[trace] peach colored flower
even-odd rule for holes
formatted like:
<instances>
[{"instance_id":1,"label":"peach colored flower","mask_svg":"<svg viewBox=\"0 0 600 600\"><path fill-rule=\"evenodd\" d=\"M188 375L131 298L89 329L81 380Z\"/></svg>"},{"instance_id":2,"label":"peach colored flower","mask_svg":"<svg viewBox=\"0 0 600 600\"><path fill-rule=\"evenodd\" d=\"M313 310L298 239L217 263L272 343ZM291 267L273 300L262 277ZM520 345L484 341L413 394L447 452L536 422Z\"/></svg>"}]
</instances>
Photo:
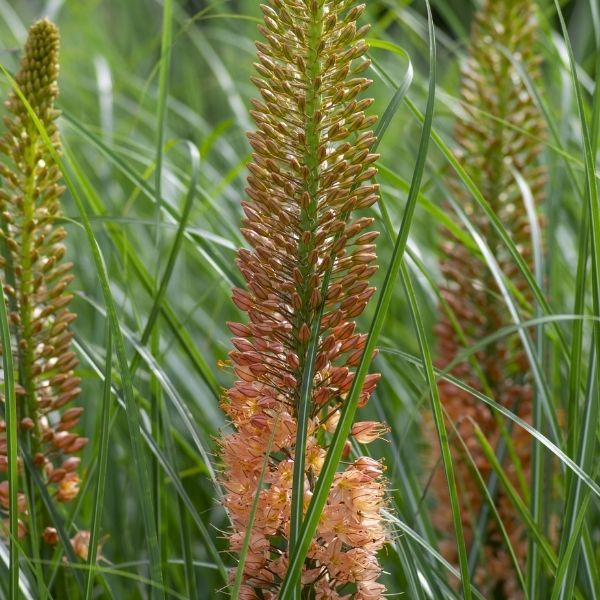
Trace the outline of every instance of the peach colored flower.
<instances>
[{"instance_id":1,"label":"peach colored flower","mask_svg":"<svg viewBox=\"0 0 600 600\"><path fill-rule=\"evenodd\" d=\"M69 472L64 474L60 480L58 489L55 495L58 501L63 502L68 502L75 498L79 492L81 482L79 476L74 472Z\"/></svg>"},{"instance_id":2,"label":"peach colored flower","mask_svg":"<svg viewBox=\"0 0 600 600\"><path fill-rule=\"evenodd\" d=\"M47 527L44 529L43 536L44 542L50 545L54 545L58 542L59 538L58 532L55 528L51 527Z\"/></svg>"},{"instance_id":3,"label":"peach colored flower","mask_svg":"<svg viewBox=\"0 0 600 600\"><path fill-rule=\"evenodd\" d=\"M370 443L382 437L388 430L387 426L379 422L371 421L366 421L364 422L358 422L354 424L351 430L351 434L358 442L366 444Z\"/></svg>"},{"instance_id":4,"label":"peach colored flower","mask_svg":"<svg viewBox=\"0 0 600 600\"><path fill-rule=\"evenodd\" d=\"M90 532L81 530L71 539L71 544L76 556L81 559L85 561L88 559L89 548L90 538Z\"/></svg>"}]
</instances>

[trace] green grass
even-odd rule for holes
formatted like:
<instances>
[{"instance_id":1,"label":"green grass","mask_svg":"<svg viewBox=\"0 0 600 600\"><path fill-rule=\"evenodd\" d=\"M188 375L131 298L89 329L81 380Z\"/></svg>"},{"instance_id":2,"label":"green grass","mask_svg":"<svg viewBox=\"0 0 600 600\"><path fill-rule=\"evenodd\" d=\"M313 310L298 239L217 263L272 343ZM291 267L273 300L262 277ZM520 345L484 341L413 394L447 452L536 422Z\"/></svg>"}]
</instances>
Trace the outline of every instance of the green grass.
<instances>
[{"instance_id":1,"label":"green grass","mask_svg":"<svg viewBox=\"0 0 600 600\"><path fill-rule=\"evenodd\" d=\"M215 2L86 0L57 2L0 0L0 63L13 74L28 23L50 10L62 32L60 122L65 148L61 163L69 189L65 197L68 257L75 262L75 333L84 390L78 401L85 409L80 429L91 441L83 454L84 483L78 501L56 507L62 542L50 557L29 544L0 544L0 598L61 598L54 585L60 572L71 598L226 598L227 569L236 563L225 545L228 518L222 507L215 438L226 423L219 407L220 391L234 380L226 358L231 347L225 322L240 318L229 296L242 279L235 265L235 249L243 245L239 229L248 157L249 99L257 94L250 83L259 8L249 0ZM539 455L530 495L546 504L540 514L509 484L507 459L494 461L495 448L482 438L499 485L512 500L525 528L532 557L519 579L527 598L600 599L599 369L600 341L600 205L598 200L600 96L594 85L600 72L600 16L594 2L543 0L543 84L533 91L549 130L542 161L548 166L542 272L531 272L501 222L490 213L493 228L533 293L538 312L531 321L521 315L518 292L499 270L476 225L457 203L451 213L440 207L449 195L448 174L453 171L485 212L490 208L453 152L453 119L458 110L459 63L465 55L472 1L432 0L434 36L430 40L425 2L381 1L368 3L375 112L382 115L379 147L382 202L371 210L382 233L378 243L380 269L375 278L379 296L360 319L360 328L371 333L365 357L376 344L381 350L371 366L364 357L358 372L379 371L384 375L361 420L385 418L391 429L387 443L376 443L369 452L386 458L391 542L382 557L388 591L410 599L483 597L469 570L469 547L463 543L458 502L452 501L461 565L451 565L444 559L430 518L435 507L427 482L431 474L422 427L423 412L432 408L439 426L444 420L435 382L448 378L492 408L508 428L525 427ZM436 342L433 331L440 308L439 231L450 223L460 224L462 243L494 272L513 324L493 334L498 338L518 333L527 352L540 409L538 427L524 423L488 395L434 367ZM292 589L304 549L314 530L350 426L358 393L353 393L340 423L330 458L297 537L286 589ZM100 560L74 561L68 540L78 529L88 529L100 545ZM4 412L11 442L17 440L13 389L6 378ZM477 480L489 504L484 519L498 519L488 477ZM447 476L454 501L461 487L454 479L449 451L438 466ZM460 355L476 363L476 352L495 340L486 337ZM16 448L11 444L8 477L16 479ZM0 332L3 345L8 344L5 314L0 306ZM438 428L443 448L454 433ZM1 95L7 95L11 81L2 75ZM4 372L12 372L5 352Z\"/></svg>"}]
</instances>

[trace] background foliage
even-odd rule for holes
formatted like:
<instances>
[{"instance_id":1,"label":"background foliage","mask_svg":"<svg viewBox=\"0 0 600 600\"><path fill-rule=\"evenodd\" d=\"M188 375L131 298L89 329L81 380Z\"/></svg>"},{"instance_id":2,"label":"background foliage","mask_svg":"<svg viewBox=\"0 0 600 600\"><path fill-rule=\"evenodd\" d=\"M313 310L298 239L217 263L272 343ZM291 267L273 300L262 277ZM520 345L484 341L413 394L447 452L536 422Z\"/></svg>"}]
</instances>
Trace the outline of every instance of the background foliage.
<instances>
[{"instance_id":1,"label":"background foliage","mask_svg":"<svg viewBox=\"0 0 600 600\"><path fill-rule=\"evenodd\" d=\"M92 440L84 454L85 485L78 502L64 515L69 533L91 527L101 447L107 448L108 458L100 533L104 543L95 593L101 597L132 598L149 596L148 550L140 508L142 501L155 504L165 585L172 597L215 597L224 584L218 561L231 565L221 534L228 526L214 481L214 436L224 424L218 404L219 389L233 380L226 363L230 344L225 322L238 316L230 300L231 287L242 284L234 263L234 250L243 243L238 230L249 149L244 133L250 129L248 98L257 94L250 83L259 10L256 1L175 1L168 86L159 81L164 6L152 0L0 0L0 62L13 73L28 24L46 14L58 23L62 33L60 118L67 168L80 195L105 262L132 373L134 399L142 407L143 449L152 464L152 494L141 499L135 486L130 433L121 395L122 371L114 359L107 436L101 433L108 342L106 308L98 273L78 209L67 194L68 255L76 262L75 332L83 382L84 434ZM555 134L543 152L549 173L544 214L547 225L545 273L540 283L551 311L541 310L550 323L536 326L546 342L539 358L552 406L568 416L566 383L575 368L586 397L597 397L590 347L592 325L584 320L582 356L572 354L573 307L576 290L584 292L586 314L592 312L589 284L576 267L584 254L580 246L585 184L583 138L567 54L552 1L541 4L545 85L539 91ZM391 425L389 440L373 449L387 458L391 510L401 521L392 523L395 541L385 556L388 590L415 598L453 596L452 575L435 554L437 543L430 524L425 443L420 434L423 409L430 400L405 289L397 285L374 366L384 377L368 410ZM424 112L428 81L427 19L423 3L387 0L368 3L367 19L374 26L369 37L397 45L372 49L375 111L382 115L411 65L415 73L407 96ZM405 259L413 278L421 317L432 345L437 311L439 225L447 219L442 209L449 163L432 143ZM464 55L473 3L466 0L432 1L436 28L438 77L434 129L451 148L453 116L458 109L459 62ZM401 103L380 145L382 193L395 230L399 227L415 162L421 125ZM563 6L583 90L586 116L591 123L600 40L600 23L588 0L575 0ZM542 545L548 537L548 522L564 514L565 484L564 455L553 461L554 477L545 479L555 498L536 538ZM161 123L159 111L161 93L166 95L162 192L157 204L155 173ZM593 542L591 557L599 560L598 486L590 495L588 523ZM377 245L382 266L375 282L381 284L392 250L392 240L384 232ZM582 568L578 580L581 598L596 598L598 593ZM544 569L538 580L539 598L551 597L552 569ZM28 577L32 598L45 597L34 577ZM50 557L47 574L65 568L59 557ZM572 436L558 445L576 461ZM84 594L76 579L70 576L71 598ZM201 157L198 171L194 171L193 153L184 141L190 141ZM164 297L156 294L165 271L170 276ZM5 563L0 563L0 595L6 591ZM158 317L150 335L143 335L153 310ZM184 214L190 184L194 193L189 215ZM565 353L552 323L556 323L566 342ZM185 567L186 557L194 559L193 576ZM366 330L374 307L361 318ZM187 217L182 239L176 228ZM377 206L373 212L385 230ZM167 262L175 247L175 262Z\"/></svg>"}]
</instances>

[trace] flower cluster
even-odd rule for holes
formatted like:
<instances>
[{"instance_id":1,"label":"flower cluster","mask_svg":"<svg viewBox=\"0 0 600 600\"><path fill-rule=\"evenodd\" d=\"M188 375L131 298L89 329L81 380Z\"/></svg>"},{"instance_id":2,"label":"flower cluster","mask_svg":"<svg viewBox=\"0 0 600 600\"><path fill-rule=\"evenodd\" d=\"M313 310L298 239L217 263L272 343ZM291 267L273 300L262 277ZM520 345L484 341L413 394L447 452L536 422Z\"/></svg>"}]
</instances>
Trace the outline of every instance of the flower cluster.
<instances>
[{"instance_id":1,"label":"flower cluster","mask_svg":"<svg viewBox=\"0 0 600 600\"><path fill-rule=\"evenodd\" d=\"M486 0L475 16L469 55L463 73L461 96L464 112L455 126L461 161L509 233L524 259L532 264L531 224L514 172L520 173L527 183L538 206L542 201L544 173L537 160L542 147L544 127L536 106L513 61L520 62L534 82L540 75L535 46L537 23L534 4L525 0ZM440 368L446 368L461 351L512 322L492 276L480 259L458 241L450 238L443 244L441 267L446 283L442 293L456 321L442 314L436 328ZM440 395L448 420L466 541L473 542L473 531L485 499L472 475L460 436L485 481L491 474L491 467L473 433L473 421L479 426L493 447L498 448L501 442L501 425L491 410L468 393L445 381L440 383ZM476 369L469 359L455 366L451 373L470 386L486 393L526 421L531 422L532 392L528 363L516 334L491 343L473 357L480 368ZM490 518L475 579L486 598L498 593L507 598L520 598L514 569L496 523ZM524 313L531 314L532 294L504 246L495 235L487 217L479 210L457 181L452 181L454 194L485 237L501 268L521 294ZM531 439L525 431L507 424L511 465L507 470L510 480L518 489L529 479ZM524 527L508 497L499 489L496 500L498 510L519 560L524 562L527 550ZM445 476L438 470L434 476L433 487L438 504L433 521L441 533L453 531ZM457 555L452 539L443 543L446 556L456 563ZM435 439L435 429L429 421L428 436ZM435 445L431 464L437 463L439 454Z\"/></svg>"},{"instance_id":2,"label":"flower cluster","mask_svg":"<svg viewBox=\"0 0 600 600\"><path fill-rule=\"evenodd\" d=\"M28 436L33 460L57 501L68 502L74 499L79 490L80 481L77 471L80 461L76 455L88 441L73 431L82 416L82 407L67 407L80 392L80 379L73 373L78 361L71 347L72 333L68 327L76 316L67 308L73 296L66 290L74 277L70 273L73 263L63 262L65 229L56 223L61 216L60 197L64 189L60 184L60 172L26 105L18 94L12 92L5 104L11 116L5 119L7 131L0 140L0 151L6 158L0 165L0 174L3 180L0 192L0 229L2 282L8 300L20 430L23 436ZM59 132L55 123L58 113L53 106L57 95L59 36L56 26L46 19L32 24L16 81L21 92L45 129L55 150L60 148ZM4 422L0 422L0 474L7 469L7 442ZM8 482L0 483L0 511L8 510ZM25 496L19 493L19 513L26 513ZM47 530L43 539L55 539ZM22 533L26 534L26 524L22 521Z\"/></svg>"},{"instance_id":3,"label":"flower cluster","mask_svg":"<svg viewBox=\"0 0 600 600\"><path fill-rule=\"evenodd\" d=\"M368 28L355 23L365 9L349 0L272 0L271 6L263 6L265 42L259 42L256 85L263 99L254 101L252 114L258 129L248 136L254 152L249 176L242 231L251 248L239 250L237 262L248 288L233 290L234 305L248 314L248 323L230 323L235 350L229 353L238 379L222 401L234 429L220 440L226 503L234 528L229 540L232 551L239 552L248 527L252 500L259 494L243 576L242 598L274 598L287 567L291 498L297 427L297 410L314 321L321 315L306 444L304 507L308 506L336 423L367 338L356 330L354 319L362 313L374 291L367 281L374 272L376 232L367 230L373 219L353 214L377 201L377 186L372 184L377 156L369 151L376 138L370 129L377 118L364 114L373 101L358 95L372 83L361 75L368 65L364 35ZM303 569L302 585L310 588L317 598L380 598L385 588L376 581L381 570L375 555L386 539L380 512L384 495L381 463L362 456L337 474ZM378 438L386 429L377 422L355 423L352 436L365 444ZM365 405L380 376L367 376L358 405ZM266 460L265 489L259 489L260 472Z\"/></svg>"}]
</instances>

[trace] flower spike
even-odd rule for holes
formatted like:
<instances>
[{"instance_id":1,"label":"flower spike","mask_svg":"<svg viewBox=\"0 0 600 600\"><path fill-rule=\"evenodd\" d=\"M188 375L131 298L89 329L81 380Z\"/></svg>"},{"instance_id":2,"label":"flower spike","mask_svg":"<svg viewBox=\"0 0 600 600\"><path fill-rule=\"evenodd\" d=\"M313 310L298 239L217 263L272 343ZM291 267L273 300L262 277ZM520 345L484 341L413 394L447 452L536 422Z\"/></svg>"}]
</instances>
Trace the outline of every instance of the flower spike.
<instances>
[{"instance_id":1,"label":"flower spike","mask_svg":"<svg viewBox=\"0 0 600 600\"><path fill-rule=\"evenodd\" d=\"M229 539L232 551L240 552L247 529L251 528L249 550L243 569L243 598L275 598L287 566L298 410L314 322L322 309L306 439L304 506L310 501L340 409L351 386L366 336L356 331L354 320L362 313L375 290L367 283L374 270L376 232L368 230L374 219L355 213L377 202L378 186L372 183L377 155L369 152L376 139L371 129L377 118L366 113L373 100L360 97L372 82L362 75L367 67L365 34L369 27L356 24L365 7L348 0L272 0L271 5L263 5L264 24L259 27L265 42L258 42L255 84L262 98L252 101L256 130L247 135L253 150L241 232L251 248L238 251L237 263L248 286L233 291L233 303L248 315L248 323L230 323L235 350L229 353L238 379L222 400L235 431L220 439L226 504L235 528ZM375 555L386 539L380 511L383 505L383 467L378 461L361 457L337 474L317 535L310 548L302 576L302 585L313 590L316 598L339 598L345 585L351 584L355 598L379 598L386 589L376 581L381 570ZM383 425L369 422L357 425L353 433L358 441L368 443L386 432ZM362 390L361 405L366 403L380 375L369 375ZM253 499L259 493L255 522L249 523ZM259 475L266 460L265 489L259 490ZM323 290L323 282L330 276L329 285ZM271 452L265 455L272 435Z\"/></svg>"},{"instance_id":2,"label":"flower spike","mask_svg":"<svg viewBox=\"0 0 600 600\"><path fill-rule=\"evenodd\" d=\"M88 441L73 431L82 416L83 408L70 406L80 391L80 379L73 373L78 361L71 347L72 333L69 326L76 316L67 308L73 296L67 289L73 278L71 273L72 263L64 261L66 230L56 222L61 216L60 197L65 188L60 184L60 171L20 95L12 92L5 105L11 116L5 118L6 132L0 140L0 150L6 157L0 165L0 174L3 180L0 195L1 276L8 302L18 399L18 415L21 431L28 436L33 462L57 502L70 502L79 492L80 479L77 473L80 460L76 455ZM59 133L55 121L59 113L53 106L57 96L59 33L55 24L45 19L33 24L30 29L20 69L15 78L21 92L45 129L55 149L60 150ZM0 423L0 474L7 467L5 424ZM54 540L52 524L48 522L43 539ZM0 511L8 510L8 502L0 494ZM8 488L8 481L1 481L0 489ZM25 513L25 502L19 506L19 513Z\"/></svg>"},{"instance_id":3,"label":"flower spike","mask_svg":"<svg viewBox=\"0 0 600 600\"><path fill-rule=\"evenodd\" d=\"M535 43L538 26L534 3L524 0L486 0L475 16L471 37L470 53L463 72L461 95L463 112L456 123L455 135L461 159L467 171L501 221L525 260L532 266L531 225L515 173L519 173L527 183L537 206L542 203L545 174L539 163L545 128L537 107L513 60L518 60L534 82L541 77ZM465 537L468 546L476 543L474 532L486 500L471 472L465 445L484 480L488 482L492 469L474 433L474 423L480 428L495 450L508 443L505 462L513 462L508 471L510 482L519 490L530 476L531 438L523 429L502 422L482 403L449 382L439 383L441 400L446 412L459 492ZM512 323L492 274L476 255L445 231L441 269L446 280L441 294L452 314L441 314L436 329L440 370L446 368L462 350ZM496 341L477 353L472 362L461 362L452 369L452 374L476 389L484 392L529 423L532 417L532 384L527 360L518 336L514 334ZM496 521L490 515L485 528L475 580L485 597L521 598L516 572ZM516 271L511 257L494 233L488 218L475 205L457 180L451 182L453 194L485 237L501 268L522 295L525 313L531 314L533 296L525 280ZM523 524L505 492L499 489L494 500L520 566L525 563L527 548ZM433 478L432 487L438 503L432 520L442 534L453 529L444 474L438 468ZM457 552L452 540L444 539L442 545L446 557L456 564ZM426 432L429 439L436 439L435 430L430 420ZM430 464L438 462L439 451L435 442Z\"/></svg>"}]
</instances>

